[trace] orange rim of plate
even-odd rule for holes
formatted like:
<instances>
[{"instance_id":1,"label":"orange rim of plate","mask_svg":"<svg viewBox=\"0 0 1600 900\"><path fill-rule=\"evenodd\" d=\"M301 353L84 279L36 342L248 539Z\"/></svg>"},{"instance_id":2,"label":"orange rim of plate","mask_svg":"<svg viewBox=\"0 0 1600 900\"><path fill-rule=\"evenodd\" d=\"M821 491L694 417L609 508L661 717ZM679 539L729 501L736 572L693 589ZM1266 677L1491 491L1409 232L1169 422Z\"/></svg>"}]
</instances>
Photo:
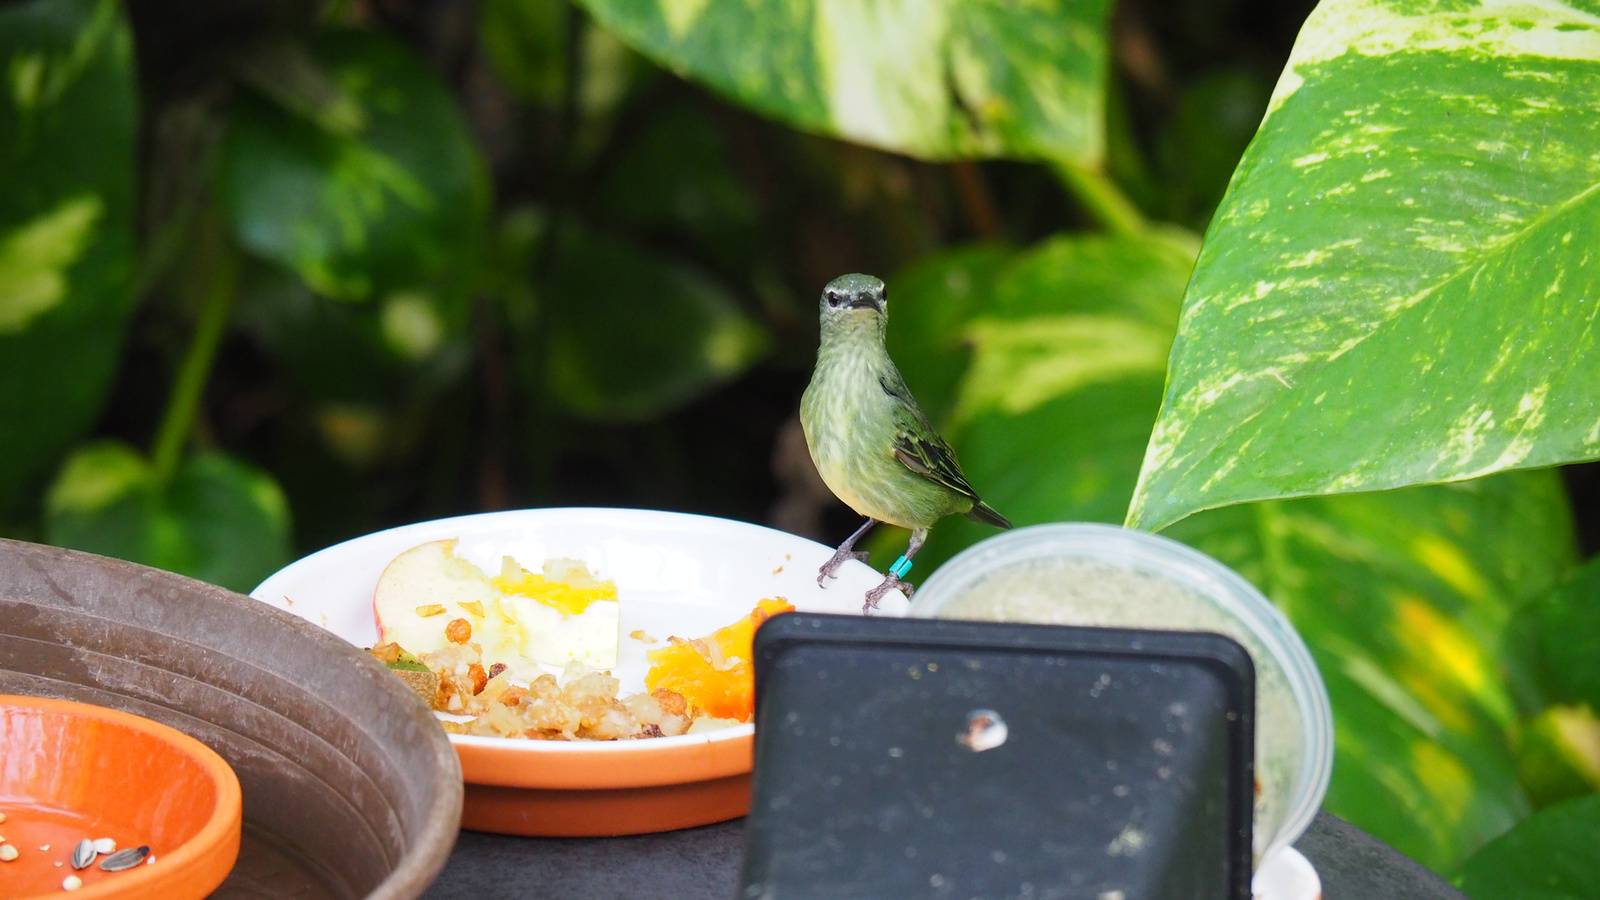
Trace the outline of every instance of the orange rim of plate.
<instances>
[{"instance_id":1,"label":"orange rim of plate","mask_svg":"<svg viewBox=\"0 0 1600 900\"><path fill-rule=\"evenodd\" d=\"M750 773L753 759L753 730L747 725L733 726L722 732L621 741L557 742L510 738L449 736L458 753L465 783L508 787L577 790L632 788L691 783Z\"/></svg>"},{"instance_id":2,"label":"orange rim of plate","mask_svg":"<svg viewBox=\"0 0 1600 900\"><path fill-rule=\"evenodd\" d=\"M211 815L196 834L177 848L160 854L158 866L143 866L125 872L115 879L94 884L72 892L57 892L61 896L81 900L94 900L148 892L174 879L180 884L207 877L202 872L184 873L186 869L215 854L229 842L235 845L216 879L219 885L235 863L242 818L242 796L237 776L225 760L202 742L176 729L135 714L75 701L0 694L0 706L28 708L97 720L143 733L175 747L198 762L213 784L217 800Z\"/></svg>"}]
</instances>

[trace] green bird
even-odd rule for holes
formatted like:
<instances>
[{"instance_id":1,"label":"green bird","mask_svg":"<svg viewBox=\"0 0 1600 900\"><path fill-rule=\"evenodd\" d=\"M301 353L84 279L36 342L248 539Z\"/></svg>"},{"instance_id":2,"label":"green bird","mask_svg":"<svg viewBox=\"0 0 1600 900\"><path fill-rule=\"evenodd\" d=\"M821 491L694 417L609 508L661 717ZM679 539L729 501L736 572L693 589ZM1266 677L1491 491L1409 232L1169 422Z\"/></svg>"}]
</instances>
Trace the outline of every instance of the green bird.
<instances>
[{"instance_id":1,"label":"green bird","mask_svg":"<svg viewBox=\"0 0 1600 900\"><path fill-rule=\"evenodd\" d=\"M820 299L821 339L815 370L801 400L800 417L811 457L826 486L844 503L868 519L819 570L819 586L849 559L867 560L869 554L852 547L875 523L886 522L912 530L908 550L890 569L884 581L866 594L863 612L873 608L887 591L900 586L909 597L914 586L902 580L935 522L946 515L965 514L969 519L1009 530L1011 523L981 500L962 473L952 447L938 435L914 399L886 349L887 289L879 278L851 273L831 281Z\"/></svg>"}]
</instances>

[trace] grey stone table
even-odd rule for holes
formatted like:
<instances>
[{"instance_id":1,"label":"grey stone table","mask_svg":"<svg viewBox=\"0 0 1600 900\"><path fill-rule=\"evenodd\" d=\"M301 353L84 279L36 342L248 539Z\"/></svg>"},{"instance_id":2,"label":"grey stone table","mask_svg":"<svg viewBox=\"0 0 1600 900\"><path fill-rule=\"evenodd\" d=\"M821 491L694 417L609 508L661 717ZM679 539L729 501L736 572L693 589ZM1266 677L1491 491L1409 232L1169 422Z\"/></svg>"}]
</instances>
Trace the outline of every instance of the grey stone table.
<instances>
[{"instance_id":1,"label":"grey stone table","mask_svg":"<svg viewBox=\"0 0 1600 900\"><path fill-rule=\"evenodd\" d=\"M654 835L597 839L552 839L511 837L463 831L444 871L423 896L425 900L650 900L655 897L676 900L735 900L743 838L743 821ZM1465 900L1464 896L1425 868L1339 818L1322 813L1296 845L1318 870L1325 900Z\"/></svg>"}]
</instances>

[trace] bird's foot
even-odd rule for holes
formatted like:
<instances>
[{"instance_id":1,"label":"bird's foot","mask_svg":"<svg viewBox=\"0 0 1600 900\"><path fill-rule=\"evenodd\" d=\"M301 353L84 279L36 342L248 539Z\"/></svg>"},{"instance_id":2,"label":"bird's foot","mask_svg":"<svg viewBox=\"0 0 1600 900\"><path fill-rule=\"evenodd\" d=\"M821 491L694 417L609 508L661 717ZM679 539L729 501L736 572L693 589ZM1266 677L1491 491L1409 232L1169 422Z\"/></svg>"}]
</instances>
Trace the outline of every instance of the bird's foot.
<instances>
[{"instance_id":1,"label":"bird's foot","mask_svg":"<svg viewBox=\"0 0 1600 900\"><path fill-rule=\"evenodd\" d=\"M915 589L913 584L901 580L894 573L885 577L884 581L867 592L864 599L863 614L867 614L873 609L877 608L882 597L891 590L899 588L908 600L913 596Z\"/></svg>"},{"instance_id":2,"label":"bird's foot","mask_svg":"<svg viewBox=\"0 0 1600 900\"><path fill-rule=\"evenodd\" d=\"M837 569L849 560L867 561L871 555L866 551L855 551L845 548L840 548L824 565L820 567L817 582L819 586L824 586L824 579L835 578Z\"/></svg>"}]
</instances>

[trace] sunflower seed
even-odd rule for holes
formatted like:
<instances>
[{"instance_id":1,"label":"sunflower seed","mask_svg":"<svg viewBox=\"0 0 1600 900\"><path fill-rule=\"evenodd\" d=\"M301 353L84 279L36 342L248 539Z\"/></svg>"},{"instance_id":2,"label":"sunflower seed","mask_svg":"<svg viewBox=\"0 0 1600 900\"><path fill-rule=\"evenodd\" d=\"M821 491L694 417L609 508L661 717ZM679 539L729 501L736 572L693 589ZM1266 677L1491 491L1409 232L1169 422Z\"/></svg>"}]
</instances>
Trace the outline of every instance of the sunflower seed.
<instances>
[{"instance_id":1,"label":"sunflower seed","mask_svg":"<svg viewBox=\"0 0 1600 900\"><path fill-rule=\"evenodd\" d=\"M114 852L117 848L116 842L107 836L94 840L95 849L98 854L105 855Z\"/></svg>"},{"instance_id":2,"label":"sunflower seed","mask_svg":"<svg viewBox=\"0 0 1600 900\"><path fill-rule=\"evenodd\" d=\"M96 851L94 841L86 838L80 841L73 849L70 859L71 866L77 870L85 869L93 862L96 856Z\"/></svg>"},{"instance_id":3,"label":"sunflower seed","mask_svg":"<svg viewBox=\"0 0 1600 900\"><path fill-rule=\"evenodd\" d=\"M131 868L141 863L151 850L148 846L142 846L135 848L129 848L118 851L108 856L100 862L99 866L103 871L116 872Z\"/></svg>"}]
</instances>

